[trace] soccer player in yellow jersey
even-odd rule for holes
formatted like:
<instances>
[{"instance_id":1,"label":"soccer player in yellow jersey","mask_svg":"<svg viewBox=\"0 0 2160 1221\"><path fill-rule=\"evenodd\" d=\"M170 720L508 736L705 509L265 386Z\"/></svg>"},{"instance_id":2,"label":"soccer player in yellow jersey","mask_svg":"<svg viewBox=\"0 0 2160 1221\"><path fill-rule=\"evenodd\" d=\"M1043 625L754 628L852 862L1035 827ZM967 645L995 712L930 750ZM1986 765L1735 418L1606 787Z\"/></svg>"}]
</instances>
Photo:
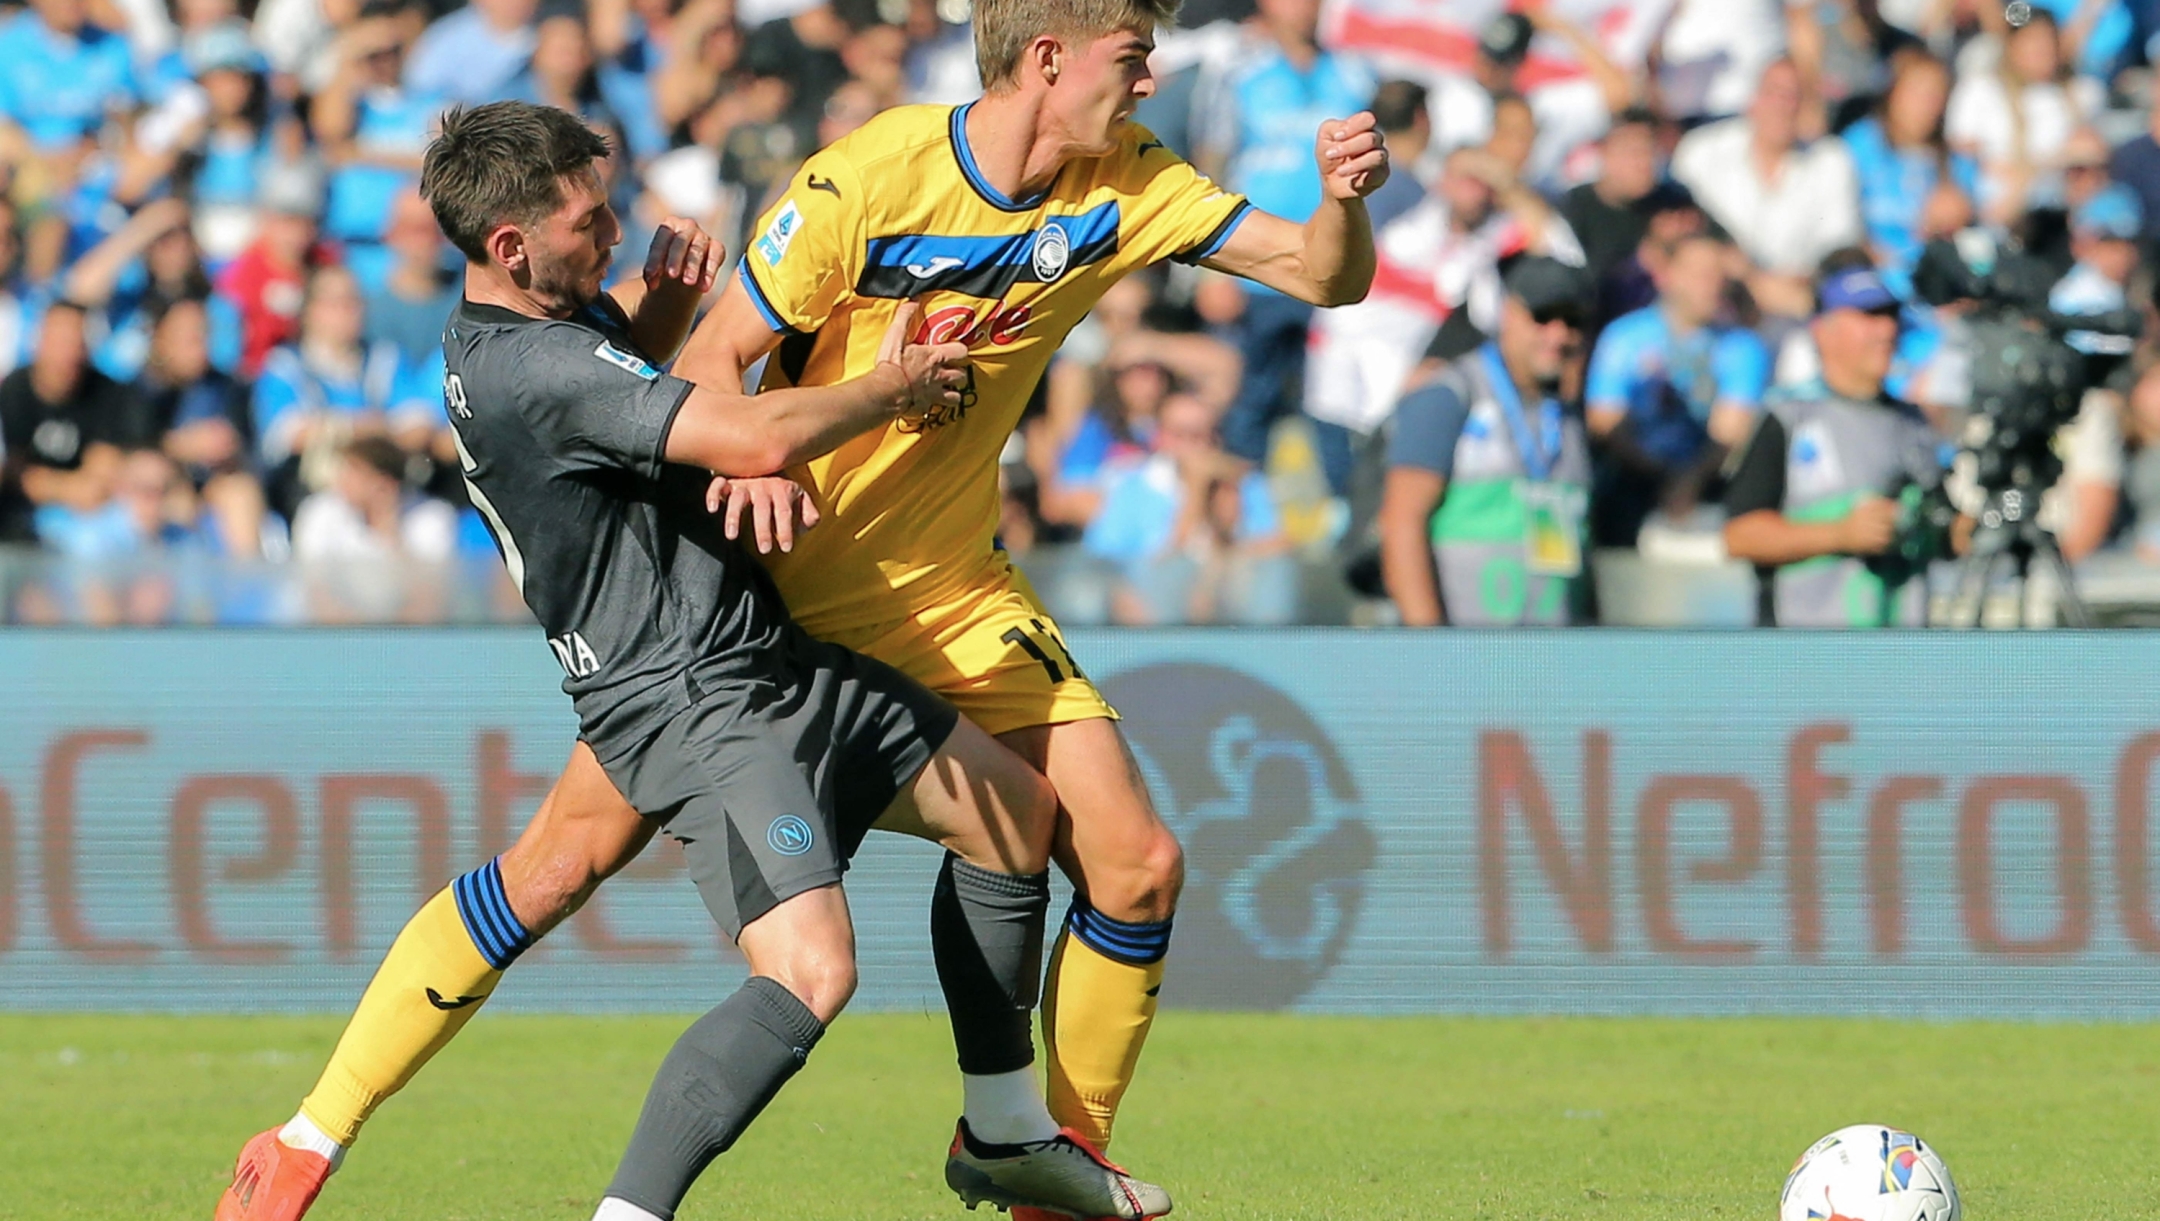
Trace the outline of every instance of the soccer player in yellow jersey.
<instances>
[{"instance_id":1,"label":"soccer player in yellow jersey","mask_svg":"<svg viewBox=\"0 0 2160 1221\"><path fill-rule=\"evenodd\" d=\"M958 406L909 414L781 477L715 482L712 505L754 531L791 613L810 632L896 666L943 696L1049 777L1062 805L1055 857L1079 892L1053 954L1043 1001L1051 1115L1070 1132L1103 1146L1152 1019L1183 869L1180 849L1155 811L1110 707L1075 662L1031 587L996 546L997 456L1058 344L1115 279L1163 258L1199 262L1324 307L1362 299L1375 266L1364 197L1386 180L1389 158L1369 113L1322 124L1315 140L1325 199L1302 225L1258 211L1208 180L1127 119L1154 87L1147 65L1155 28L1172 20L1177 0L975 0L974 25L985 97L965 107L897 107L809 159L762 221L734 281L685 347L674 372L691 382L726 385L769 353L763 387L846 385L878 368L880 339L905 301L924 310L918 340L966 344L973 380ZM454 934L416 918L391 949L317 1087L281 1140L343 1152L369 1114L456 1032L501 974ZM616 793L590 751L581 747L519 842L498 860L503 897L532 938L552 928L643 847L655 829ZM1027 1071L966 1078L966 1117L1040 1114L1041 1085ZM947 1174L997 1150L972 1148L964 1123ZM1057 1135L1007 1126L989 1144L1024 1145ZM266 1205L242 1215L291 1221L301 1211ZM425 993L459 999L454 1011L421 1000Z\"/></svg>"},{"instance_id":2,"label":"soccer player in yellow jersey","mask_svg":"<svg viewBox=\"0 0 2160 1221\"><path fill-rule=\"evenodd\" d=\"M1155 25L1172 18L1175 0L978 0L974 20L985 98L964 107L897 107L809 159L765 217L711 326L694 335L687 357L742 369L770 351L763 387L840 384L871 370L881 329L905 300L924 307L923 339L966 343L974 379L961 409L899 420L788 474L808 492L803 518L823 523L767 562L792 613L811 634L866 652L918 678L1047 774L1062 803L1057 859L1079 892L1054 952L1043 1003L1053 1115L1103 1144L1152 1018L1183 867L1178 847L1155 811L1108 705L1072 657L1036 594L996 544L998 455L1060 342L1115 280L1155 262L1176 258L1252 278L1317 306L1360 300L1374 271L1371 233L1361 198L1386 179L1387 154L1369 113L1322 125L1316 141L1326 200L1304 225L1257 211L1186 164L1127 117L1154 88L1147 65ZM761 536L787 526L793 488L770 480L723 484L729 513L751 512Z\"/></svg>"}]
</instances>

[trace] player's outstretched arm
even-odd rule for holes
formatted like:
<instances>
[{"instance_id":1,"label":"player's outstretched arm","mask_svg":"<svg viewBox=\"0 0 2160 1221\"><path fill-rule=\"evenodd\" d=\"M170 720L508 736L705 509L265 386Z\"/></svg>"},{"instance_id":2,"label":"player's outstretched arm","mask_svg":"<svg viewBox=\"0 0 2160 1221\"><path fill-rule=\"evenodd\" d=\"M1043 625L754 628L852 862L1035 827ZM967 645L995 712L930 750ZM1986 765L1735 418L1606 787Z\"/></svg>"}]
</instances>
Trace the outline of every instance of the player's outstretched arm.
<instances>
[{"instance_id":1,"label":"player's outstretched arm","mask_svg":"<svg viewBox=\"0 0 2160 1221\"><path fill-rule=\"evenodd\" d=\"M1316 153L1323 179L1323 202L1304 225L1255 210L1236 229L1220 251L1204 261L1207 266L1251 279L1316 306L1338 306L1362 300L1369 290L1375 268L1373 233L1363 200L1387 180L1390 169L1384 139L1371 112L1362 112L1347 119L1322 123L1317 136Z\"/></svg>"},{"instance_id":2,"label":"player's outstretched arm","mask_svg":"<svg viewBox=\"0 0 2160 1221\"><path fill-rule=\"evenodd\" d=\"M691 332L698 306L714 287L727 253L722 243L706 234L695 221L670 216L661 222L653 237L640 279L611 289L610 295L630 320L630 334L645 357L662 364L674 356Z\"/></svg>"},{"instance_id":3,"label":"player's outstretched arm","mask_svg":"<svg viewBox=\"0 0 2160 1221\"><path fill-rule=\"evenodd\" d=\"M857 435L912 410L957 406L966 378L967 349L961 343L918 344L908 341L921 316L914 302L902 304L885 336L877 365L866 375L830 386L779 389L752 396L741 391L743 370L772 345L773 336L737 281L698 329L677 365L676 374L696 387L679 411L669 431L664 452L668 461L702 467L721 476L744 477L770 474L829 452Z\"/></svg>"}]
</instances>

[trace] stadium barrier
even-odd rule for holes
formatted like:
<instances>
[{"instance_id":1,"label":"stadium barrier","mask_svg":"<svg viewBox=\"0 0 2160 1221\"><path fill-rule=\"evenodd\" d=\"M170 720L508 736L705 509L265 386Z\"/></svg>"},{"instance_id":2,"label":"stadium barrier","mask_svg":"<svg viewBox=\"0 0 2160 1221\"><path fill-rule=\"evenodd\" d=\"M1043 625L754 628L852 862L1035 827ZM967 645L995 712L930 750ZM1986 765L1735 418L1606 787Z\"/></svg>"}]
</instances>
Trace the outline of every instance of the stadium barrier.
<instances>
[{"instance_id":1,"label":"stadium barrier","mask_svg":"<svg viewBox=\"0 0 2160 1221\"><path fill-rule=\"evenodd\" d=\"M1072 633L1071 647L1116 702L1156 797L1189 849L1189 879L1164 1000L1177 1006L1341 1012L1816 1013L2075 1019L2160 1017L2160 897L2155 894L2153 810L2160 713L2146 687L2160 644L2145 634L1452 633L1194 630ZM530 629L362 631L22 631L0 634L0 944L0 1008L344 1011L416 902L511 840L561 764L575 724L547 648ZM529 1010L698 1010L739 978L671 850L657 847L511 973L497 1004ZM865 1008L938 1008L924 925L935 851L877 835L848 879L861 929Z\"/></svg>"}]
</instances>

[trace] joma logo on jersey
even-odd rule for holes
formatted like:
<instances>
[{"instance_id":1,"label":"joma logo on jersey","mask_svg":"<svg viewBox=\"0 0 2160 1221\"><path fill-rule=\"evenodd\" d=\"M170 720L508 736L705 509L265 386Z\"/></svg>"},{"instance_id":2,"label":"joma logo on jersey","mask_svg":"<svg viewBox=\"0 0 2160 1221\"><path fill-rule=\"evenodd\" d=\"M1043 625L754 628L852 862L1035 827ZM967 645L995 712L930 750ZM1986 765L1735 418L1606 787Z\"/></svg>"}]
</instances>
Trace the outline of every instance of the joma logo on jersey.
<instances>
[{"instance_id":1,"label":"joma logo on jersey","mask_svg":"<svg viewBox=\"0 0 2160 1221\"><path fill-rule=\"evenodd\" d=\"M600 663L594 651L580 633L574 630L557 637L548 637L547 642L562 667L571 678L590 677L597 673Z\"/></svg>"},{"instance_id":2,"label":"joma logo on jersey","mask_svg":"<svg viewBox=\"0 0 2160 1221\"><path fill-rule=\"evenodd\" d=\"M987 310L979 318L975 307L960 305L944 307L928 313L920 325L913 341L917 344L937 344L959 342L972 349L987 343L1001 346L1013 342L1032 319L1032 308L1026 304L1007 306L1001 304Z\"/></svg>"}]
</instances>

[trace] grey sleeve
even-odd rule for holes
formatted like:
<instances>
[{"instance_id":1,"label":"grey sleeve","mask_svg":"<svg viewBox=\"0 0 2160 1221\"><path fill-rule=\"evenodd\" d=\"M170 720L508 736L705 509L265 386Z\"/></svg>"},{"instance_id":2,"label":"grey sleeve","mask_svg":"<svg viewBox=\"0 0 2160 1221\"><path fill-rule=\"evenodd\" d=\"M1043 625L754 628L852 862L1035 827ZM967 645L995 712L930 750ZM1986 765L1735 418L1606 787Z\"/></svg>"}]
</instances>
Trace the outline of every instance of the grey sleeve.
<instances>
[{"instance_id":1,"label":"grey sleeve","mask_svg":"<svg viewBox=\"0 0 2160 1221\"><path fill-rule=\"evenodd\" d=\"M565 324L540 327L525 350L514 383L522 388L521 405L537 433L556 454L572 464L591 469L622 469L655 478L663 465L666 439L675 416L694 386L654 367L636 352L617 346L590 329Z\"/></svg>"},{"instance_id":2,"label":"grey sleeve","mask_svg":"<svg viewBox=\"0 0 2160 1221\"><path fill-rule=\"evenodd\" d=\"M1428 382L1405 395L1396 408L1386 465L1422 468L1447 477L1452 471L1454 450L1467 418L1468 407L1456 390L1443 382Z\"/></svg>"}]
</instances>

